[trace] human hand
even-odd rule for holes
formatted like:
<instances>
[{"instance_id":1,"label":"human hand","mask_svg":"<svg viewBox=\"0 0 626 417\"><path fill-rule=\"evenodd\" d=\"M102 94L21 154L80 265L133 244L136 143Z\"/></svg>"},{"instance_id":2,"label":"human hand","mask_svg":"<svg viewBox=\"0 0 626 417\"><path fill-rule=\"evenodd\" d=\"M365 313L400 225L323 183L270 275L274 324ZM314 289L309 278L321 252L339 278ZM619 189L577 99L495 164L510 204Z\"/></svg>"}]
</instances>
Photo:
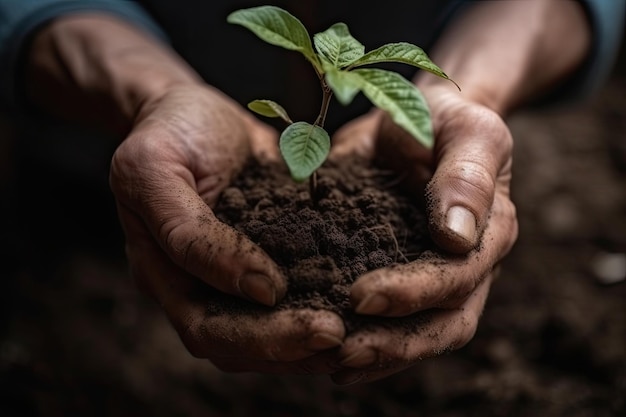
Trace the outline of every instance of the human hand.
<instances>
[{"instance_id":1,"label":"human hand","mask_svg":"<svg viewBox=\"0 0 626 417\"><path fill-rule=\"evenodd\" d=\"M382 327L357 331L347 336L339 352L340 363L346 367L331 376L339 384L370 381L390 375L413 365L420 360L462 347L473 337L499 262L509 251L517 238L517 222L514 206L509 197L512 156L512 140L509 130L499 116L487 108L464 99L462 95L447 88L433 87L424 91L431 109L435 139L434 150L427 150L396 125L382 112L375 110L343 128L335 135L334 157L356 152L377 160L405 175L407 184L414 193L426 196L431 237L443 251L435 257L423 257L404 266L371 271L358 278L351 290L351 302L357 313L390 317L414 317L422 329L411 334Z\"/></svg>"},{"instance_id":2,"label":"human hand","mask_svg":"<svg viewBox=\"0 0 626 417\"><path fill-rule=\"evenodd\" d=\"M340 344L345 332L341 319L333 313L309 310L291 311L243 307L241 302L228 304L228 294L271 307L286 293L286 281L273 261L258 247L241 234L217 219L211 209L220 194L250 155L270 159L277 156L277 132L255 119L223 94L207 86L197 84L192 86L175 86L157 99L145 102L130 133L115 152L111 167L110 181L117 203L119 215L126 237L126 250L132 273L139 286L161 305L189 351L196 357L208 358L223 371L252 371L270 373L327 373L333 370L329 365L327 349Z\"/></svg>"}]
</instances>

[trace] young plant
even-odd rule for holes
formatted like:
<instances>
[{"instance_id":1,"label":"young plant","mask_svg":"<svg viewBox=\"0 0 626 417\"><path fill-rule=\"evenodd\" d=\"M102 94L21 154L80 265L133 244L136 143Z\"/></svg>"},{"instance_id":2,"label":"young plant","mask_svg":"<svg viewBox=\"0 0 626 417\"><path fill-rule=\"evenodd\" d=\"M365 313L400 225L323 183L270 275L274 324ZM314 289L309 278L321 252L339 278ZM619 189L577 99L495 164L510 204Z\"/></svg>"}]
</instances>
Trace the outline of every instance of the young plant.
<instances>
[{"instance_id":1,"label":"young plant","mask_svg":"<svg viewBox=\"0 0 626 417\"><path fill-rule=\"evenodd\" d=\"M377 107L388 112L396 124L402 127L424 146L432 147L433 139L429 108L422 94L415 85L396 72L363 66L385 62L397 62L411 65L453 82L441 69L432 62L421 48L406 42L390 43L366 53L363 45L351 35L346 23L336 23L326 30L313 36L313 43L307 30L299 20L288 12L276 6L261 6L235 11L227 17L227 22L243 26L268 43L301 53L312 65L319 79L323 94L322 103L319 115L313 124L302 121L293 122L284 108L273 100L254 100L247 105L252 111L267 117L281 117L289 126L281 133L279 145L280 150L294 180L301 181L315 177L316 170L324 163L330 151L331 143L329 135L323 127L331 98L333 94L342 105L349 105L357 93L361 92Z\"/></svg>"}]
</instances>

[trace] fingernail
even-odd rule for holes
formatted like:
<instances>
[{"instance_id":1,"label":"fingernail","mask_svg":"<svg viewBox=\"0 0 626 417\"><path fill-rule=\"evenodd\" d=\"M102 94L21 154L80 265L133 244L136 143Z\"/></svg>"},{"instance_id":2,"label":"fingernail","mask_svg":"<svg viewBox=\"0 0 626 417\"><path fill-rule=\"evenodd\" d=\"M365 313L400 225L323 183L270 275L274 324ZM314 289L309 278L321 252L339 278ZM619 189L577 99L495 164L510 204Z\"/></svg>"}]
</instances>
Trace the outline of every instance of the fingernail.
<instances>
[{"instance_id":1,"label":"fingernail","mask_svg":"<svg viewBox=\"0 0 626 417\"><path fill-rule=\"evenodd\" d=\"M368 296L359 303L355 309L356 312L360 314L379 315L383 313L388 309L390 304L389 300L386 296L379 294L373 294Z\"/></svg>"},{"instance_id":2,"label":"fingernail","mask_svg":"<svg viewBox=\"0 0 626 417\"><path fill-rule=\"evenodd\" d=\"M376 352L370 349L362 349L346 357L340 361L341 365L353 368L364 368L373 364L377 360L377 356Z\"/></svg>"},{"instance_id":3,"label":"fingernail","mask_svg":"<svg viewBox=\"0 0 626 417\"><path fill-rule=\"evenodd\" d=\"M313 334L308 340L307 347L312 350L323 350L342 345L343 341L338 337L334 335L328 333L322 332Z\"/></svg>"},{"instance_id":4,"label":"fingernail","mask_svg":"<svg viewBox=\"0 0 626 417\"><path fill-rule=\"evenodd\" d=\"M248 297L262 304L269 306L274 306L276 302L276 291L274 286L267 276L257 273L250 273L242 276L239 281L239 288Z\"/></svg>"},{"instance_id":5,"label":"fingernail","mask_svg":"<svg viewBox=\"0 0 626 417\"><path fill-rule=\"evenodd\" d=\"M476 230L476 220L473 214L465 208L460 206L453 206L448 210L446 218L446 225L448 229L463 238L469 241L474 241Z\"/></svg>"}]
</instances>

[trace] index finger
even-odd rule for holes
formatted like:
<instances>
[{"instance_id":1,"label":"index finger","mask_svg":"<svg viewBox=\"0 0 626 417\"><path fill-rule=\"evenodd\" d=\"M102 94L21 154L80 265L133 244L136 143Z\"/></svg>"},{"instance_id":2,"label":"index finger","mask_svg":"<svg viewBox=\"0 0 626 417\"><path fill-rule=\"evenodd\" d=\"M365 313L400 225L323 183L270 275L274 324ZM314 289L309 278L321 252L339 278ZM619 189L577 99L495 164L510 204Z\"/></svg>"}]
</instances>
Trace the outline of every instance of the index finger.
<instances>
[{"instance_id":1,"label":"index finger","mask_svg":"<svg viewBox=\"0 0 626 417\"><path fill-rule=\"evenodd\" d=\"M271 309L246 302L215 290L194 279L167 259L153 241L148 240L140 247L134 247L130 250L140 250L148 256L132 257L137 260L132 265L134 276L157 301L161 305L189 352L195 357L213 359L219 362L241 360L241 371L247 365L250 370L263 370L262 361L268 362L266 371L281 367L280 363L300 360L341 344L345 334L343 323L340 317L329 311L316 311L308 309Z\"/></svg>"},{"instance_id":2,"label":"index finger","mask_svg":"<svg viewBox=\"0 0 626 417\"><path fill-rule=\"evenodd\" d=\"M395 316L403 316L432 308L455 308L462 304L465 300L494 268L510 249L517 235L517 223L513 204L507 199L497 199L493 210L492 217L482 239L480 247L466 255L447 255L425 256L411 263L394 267L375 270L358 278L351 288L351 302L357 313L374 315Z\"/></svg>"}]
</instances>

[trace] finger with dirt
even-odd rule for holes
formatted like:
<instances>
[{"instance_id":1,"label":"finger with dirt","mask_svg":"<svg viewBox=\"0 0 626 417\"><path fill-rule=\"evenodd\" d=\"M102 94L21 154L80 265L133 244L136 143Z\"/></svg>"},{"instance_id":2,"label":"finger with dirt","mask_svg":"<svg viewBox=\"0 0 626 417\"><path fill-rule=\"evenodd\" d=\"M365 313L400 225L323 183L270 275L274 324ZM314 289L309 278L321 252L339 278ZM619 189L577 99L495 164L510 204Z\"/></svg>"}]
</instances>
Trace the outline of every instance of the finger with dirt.
<instances>
[{"instance_id":1,"label":"finger with dirt","mask_svg":"<svg viewBox=\"0 0 626 417\"><path fill-rule=\"evenodd\" d=\"M403 370L426 358L437 356L460 348L470 341L474 335L488 294L493 274L489 274L459 308L445 309L433 309L398 319L402 322L402 326L372 326L349 335L339 352L339 364L349 369L342 370L332 375L333 382L343 385L372 381L383 378Z\"/></svg>"},{"instance_id":2,"label":"finger with dirt","mask_svg":"<svg viewBox=\"0 0 626 417\"><path fill-rule=\"evenodd\" d=\"M393 317L405 316L433 308L457 308L465 303L467 299L493 270L511 247L511 238L517 234L517 223L513 213L514 209L509 199L497 200L489 224L479 248L466 255L451 255L427 253L411 263L375 270L358 278L351 288L351 304L359 314Z\"/></svg>"},{"instance_id":3,"label":"finger with dirt","mask_svg":"<svg viewBox=\"0 0 626 417\"><path fill-rule=\"evenodd\" d=\"M299 369L296 364L284 365L288 362L300 361L321 352L341 345L345 332L341 318L335 314L327 311L299 310L277 310L229 296L209 286L182 270L169 259L153 241L145 240L141 249L147 256L133 258L138 261L132 264L134 277L140 286L160 304L189 352L195 357L212 359L218 367L234 371L251 371L277 373L297 370L301 373L328 373L337 369L323 361L310 360L302 362Z\"/></svg>"},{"instance_id":4,"label":"finger with dirt","mask_svg":"<svg viewBox=\"0 0 626 417\"><path fill-rule=\"evenodd\" d=\"M132 256L144 257L141 247L148 243L141 241L153 239L177 266L220 291L272 306L286 293L286 281L274 263L258 246L216 218L211 207L250 154L250 135L271 134L267 129L252 127L245 114L232 103L213 91L181 89L170 94L155 105L155 109L139 122L127 139L116 149L111 166L110 183L117 200L118 211Z\"/></svg>"}]
</instances>

